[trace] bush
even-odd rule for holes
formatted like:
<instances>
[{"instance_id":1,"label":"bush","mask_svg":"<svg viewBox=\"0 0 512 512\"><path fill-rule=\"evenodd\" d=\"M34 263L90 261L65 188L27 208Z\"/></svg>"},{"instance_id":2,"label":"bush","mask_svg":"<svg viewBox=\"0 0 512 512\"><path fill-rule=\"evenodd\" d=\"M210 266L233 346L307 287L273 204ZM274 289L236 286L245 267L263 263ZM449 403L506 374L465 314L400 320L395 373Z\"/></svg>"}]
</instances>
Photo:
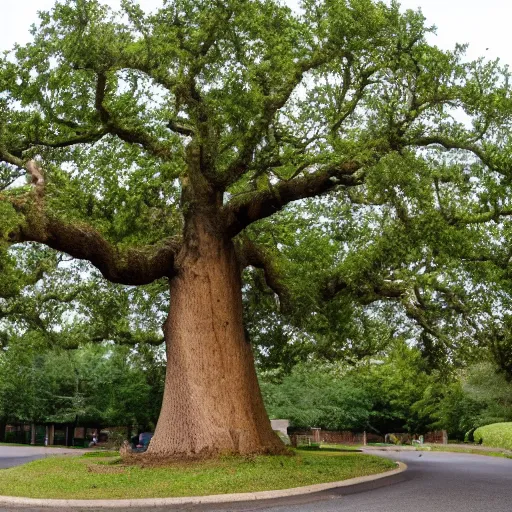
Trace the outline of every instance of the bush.
<instances>
[{"instance_id":1,"label":"bush","mask_svg":"<svg viewBox=\"0 0 512 512\"><path fill-rule=\"evenodd\" d=\"M126 435L123 434L117 431L107 431L108 433L108 440L104 447L108 449L109 450L119 450L122 445L124 440L126 439Z\"/></svg>"},{"instance_id":2,"label":"bush","mask_svg":"<svg viewBox=\"0 0 512 512\"><path fill-rule=\"evenodd\" d=\"M464 442L466 443L470 443L475 442L474 436L475 428L471 428L468 432L467 431L464 437Z\"/></svg>"},{"instance_id":3,"label":"bush","mask_svg":"<svg viewBox=\"0 0 512 512\"><path fill-rule=\"evenodd\" d=\"M308 445L302 445L298 448L301 450L310 450L312 451L321 450L321 444L319 443L312 443Z\"/></svg>"},{"instance_id":4,"label":"bush","mask_svg":"<svg viewBox=\"0 0 512 512\"><path fill-rule=\"evenodd\" d=\"M474 438L475 442L491 447L507 449L512 450L512 422L508 422L506 423L497 423L484 426L479 428L474 431Z\"/></svg>"}]
</instances>

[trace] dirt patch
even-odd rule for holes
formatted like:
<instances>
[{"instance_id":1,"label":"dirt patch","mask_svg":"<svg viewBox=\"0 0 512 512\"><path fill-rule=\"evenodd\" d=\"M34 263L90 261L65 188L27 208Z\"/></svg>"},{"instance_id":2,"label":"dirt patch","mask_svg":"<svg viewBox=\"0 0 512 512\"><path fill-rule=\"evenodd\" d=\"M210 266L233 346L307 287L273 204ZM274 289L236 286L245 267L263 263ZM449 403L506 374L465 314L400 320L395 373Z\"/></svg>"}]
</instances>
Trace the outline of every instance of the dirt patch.
<instances>
[{"instance_id":1,"label":"dirt patch","mask_svg":"<svg viewBox=\"0 0 512 512\"><path fill-rule=\"evenodd\" d=\"M240 455L226 454L220 454L213 456L210 454L179 454L168 457L159 457L152 454L144 453L129 453L121 457L121 463L126 466L136 466L142 468L161 468L165 467L174 468L192 468L199 465L203 469L209 467L218 467L224 464L232 464L235 459L241 463L248 463L256 461L261 455L255 454ZM295 452L289 449L286 456L296 456Z\"/></svg>"}]
</instances>

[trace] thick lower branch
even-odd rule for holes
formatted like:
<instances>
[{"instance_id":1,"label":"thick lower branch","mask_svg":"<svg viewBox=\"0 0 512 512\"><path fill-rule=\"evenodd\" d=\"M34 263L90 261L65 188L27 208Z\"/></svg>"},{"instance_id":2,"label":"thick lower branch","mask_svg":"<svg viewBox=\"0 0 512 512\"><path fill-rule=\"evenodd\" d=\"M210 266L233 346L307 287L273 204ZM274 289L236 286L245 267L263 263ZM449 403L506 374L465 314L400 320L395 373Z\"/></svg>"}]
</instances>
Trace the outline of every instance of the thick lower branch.
<instances>
[{"instance_id":1,"label":"thick lower branch","mask_svg":"<svg viewBox=\"0 0 512 512\"><path fill-rule=\"evenodd\" d=\"M100 270L104 277L111 282L128 285L144 285L164 277L172 277L175 273L174 259L182 243L174 239L168 239L157 245L138 248L119 248L107 241L100 232L84 223L70 223L54 217L47 212L45 201L45 186L44 173L34 161L29 161L25 166L31 178L32 190L23 196L0 195L0 201L8 201L24 218L24 222L9 234L9 243L38 242L58 251L64 252L75 258L87 260Z\"/></svg>"},{"instance_id":2,"label":"thick lower branch","mask_svg":"<svg viewBox=\"0 0 512 512\"><path fill-rule=\"evenodd\" d=\"M60 220L51 218L46 220L44 230L34 229L29 226L21 228L18 232L13 234L10 241L14 243L31 241L41 243L53 249L66 253L75 258L87 260L99 270L105 278L112 282L127 285L140 285L147 284L164 277L172 277L174 273L174 258L181 244L172 238L160 245L137 248L118 248L110 243L96 230L88 225L66 223Z\"/></svg>"}]
</instances>

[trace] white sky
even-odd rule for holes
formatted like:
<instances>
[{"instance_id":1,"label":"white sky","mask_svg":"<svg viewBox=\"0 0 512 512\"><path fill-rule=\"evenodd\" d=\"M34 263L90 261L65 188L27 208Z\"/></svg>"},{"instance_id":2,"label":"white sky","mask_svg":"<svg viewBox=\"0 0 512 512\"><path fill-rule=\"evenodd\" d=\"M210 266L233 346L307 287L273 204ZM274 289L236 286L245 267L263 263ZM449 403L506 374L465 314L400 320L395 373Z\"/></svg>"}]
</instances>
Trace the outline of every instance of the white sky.
<instances>
[{"instance_id":1,"label":"white sky","mask_svg":"<svg viewBox=\"0 0 512 512\"><path fill-rule=\"evenodd\" d=\"M429 23L438 27L438 36L432 42L443 48L453 48L455 42L470 43L468 54L470 58L485 56L493 59L497 57L512 66L512 32L510 26L512 18L512 0L401 0L402 8L421 8ZM28 41L30 36L28 32L29 26L37 20L36 10L49 10L54 5L54 0L0 0L1 13L0 24L0 50L10 49L15 42L22 43ZM139 0L143 7L149 9L162 4L160 0ZM113 6L119 6L119 0L102 0Z\"/></svg>"}]
</instances>

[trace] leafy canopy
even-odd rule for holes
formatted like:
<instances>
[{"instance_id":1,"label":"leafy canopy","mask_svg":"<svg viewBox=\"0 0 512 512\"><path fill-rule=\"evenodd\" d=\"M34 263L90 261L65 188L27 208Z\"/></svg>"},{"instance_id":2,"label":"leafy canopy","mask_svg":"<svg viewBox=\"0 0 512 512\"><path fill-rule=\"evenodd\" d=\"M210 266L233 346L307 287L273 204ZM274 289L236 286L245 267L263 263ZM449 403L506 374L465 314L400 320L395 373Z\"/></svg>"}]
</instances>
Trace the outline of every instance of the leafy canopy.
<instances>
[{"instance_id":1,"label":"leafy canopy","mask_svg":"<svg viewBox=\"0 0 512 512\"><path fill-rule=\"evenodd\" d=\"M95 0L70 0L58 3L33 30L34 42L7 53L0 62L0 234L5 243L37 242L92 263L110 281L137 286L175 275L176 261L193 214L207 209L225 237L236 237L241 265L253 268L246 275L249 325L269 347L278 337L289 348L291 340L314 340L321 352L333 358L348 347L362 347L361 356L381 346L374 316L393 318L397 330L409 329L411 319L422 333L413 332L432 362L452 356L491 326L498 325L492 337L497 359L510 368L507 320L494 313L509 304L511 147L509 133L512 106L508 71L497 62L463 62L464 47L445 52L427 43L426 35L431 32L420 13L369 0L303 1L298 12L272 0L172 1L150 15L129 0L116 13ZM258 329L267 316L250 307L251 296L258 296L262 273L268 286L279 295L281 310L290 300L295 306L290 319ZM18 184L25 171L32 178L31 186ZM0 265L10 265L11 252L0 255ZM269 301L264 309L278 315L276 306Z\"/></svg>"}]
</instances>

